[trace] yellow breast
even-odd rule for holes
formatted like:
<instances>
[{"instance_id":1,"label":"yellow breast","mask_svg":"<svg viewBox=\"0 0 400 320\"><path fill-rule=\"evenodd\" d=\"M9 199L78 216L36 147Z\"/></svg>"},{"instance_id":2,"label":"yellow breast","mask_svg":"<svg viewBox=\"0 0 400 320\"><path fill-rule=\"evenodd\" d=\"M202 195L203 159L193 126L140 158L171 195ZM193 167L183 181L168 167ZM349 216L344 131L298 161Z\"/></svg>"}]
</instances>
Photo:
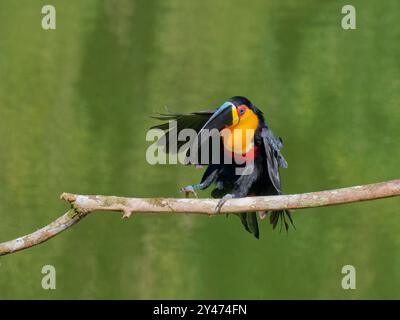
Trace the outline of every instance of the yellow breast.
<instances>
[{"instance_id":1,"label":"yellow breast","mask_svg":"<svg viewBox=\"0 0 400 320\"><path fill-rule=\"evenodd\" d=\"M240 119L238 124L227 128L221 131L221 133L223 140L224 148L229 151L238 154L246 154L254 145L254 135L256 130L258 126L258 118L253 111L249 109L245 113Z\"/></svg>"}]
</instances>

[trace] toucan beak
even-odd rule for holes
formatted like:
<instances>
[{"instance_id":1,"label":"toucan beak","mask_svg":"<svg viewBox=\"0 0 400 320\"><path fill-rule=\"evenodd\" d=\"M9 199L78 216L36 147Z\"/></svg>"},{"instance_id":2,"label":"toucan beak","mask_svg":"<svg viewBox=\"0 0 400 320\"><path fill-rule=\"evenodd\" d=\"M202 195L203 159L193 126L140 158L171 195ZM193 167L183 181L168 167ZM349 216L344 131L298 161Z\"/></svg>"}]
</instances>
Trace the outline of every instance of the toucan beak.
<instances>
[{"instance_id":1,"label":"toucan beak","mask_svg":"<svg viewBox=\"0 0 400 320\"><path fill-rule=\"evenodd\" d=\"M204 130L210 130L214 129L221 130L228 127L235 125L239 123L239 118L236 107L230 102L226 102L222 105L221 105L205 124L202 128L200 132Z\"/></svg>"}]
</instances>

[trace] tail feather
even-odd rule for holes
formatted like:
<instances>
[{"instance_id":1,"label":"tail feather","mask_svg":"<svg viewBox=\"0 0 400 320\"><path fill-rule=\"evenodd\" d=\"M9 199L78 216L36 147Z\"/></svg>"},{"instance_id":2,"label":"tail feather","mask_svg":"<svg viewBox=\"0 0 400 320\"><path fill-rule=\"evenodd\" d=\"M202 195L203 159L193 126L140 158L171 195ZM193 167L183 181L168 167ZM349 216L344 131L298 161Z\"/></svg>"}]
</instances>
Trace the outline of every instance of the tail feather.
<instances>
[{"instance_id":1,"label":"tail feather","mask_svg":"<svg viewBox=\"0 0 400 320\"><path fill-rule=\"evenodd\" d=\"M247 230L250 234L251 232L248 225L247 220L247 213L240 213L239 215L241 222L246 230L246 232Z\"/></svg>"},{"instance_id":2,"label":"tail feather","mask_svg":"<svg viewBox=\"0 0 400 320\"><path fill-rule=\"evenodd\" d=\"M250 212L252 213L240 213L239 216L244 227L248 232L253 234L258 240L259 238L259 231L257 219L257 216L255 212Z\"/></svg>"},{"instance_id":3,"label":"tail feather","mask_svg":"<svg viewBox=\"0 0 400 320\"><path fill-rule=\"evenodd\" d=\"M283 210L279 211L271 211L269 219L273 229L275 229L280 221L280 230L282 230L283 225L286 231L290 230L289 229L290 225L295 229L296 229L291 215L291 211L287 210ZM245 230L254 235L259 240L259 229L256 212L247 212L245 213L235 213L240 219L243 226L244 226ZM221 198L228 192L225 190L221 190L217 188L212 191L211 195L214 198Z\"/></svg>"},{"instance_id":4,"label":"tail feather","mask_svg":"<svg viewBox=\"0 0 400 320\"><path fill-rule=\"evenodd\" d=\"M282 226L284 225L286 232L289 230L289 226L292 225L293 228L296 229L292 218L291 213L289 210L285 210L281 211L275 211L271 212L270 217L270 223L272 226L274 230L278 224L279 220L280 222L280 230L282 230ZM289 219L290 225L286 219L287 218Z\"/></svg>"}]
</instances>

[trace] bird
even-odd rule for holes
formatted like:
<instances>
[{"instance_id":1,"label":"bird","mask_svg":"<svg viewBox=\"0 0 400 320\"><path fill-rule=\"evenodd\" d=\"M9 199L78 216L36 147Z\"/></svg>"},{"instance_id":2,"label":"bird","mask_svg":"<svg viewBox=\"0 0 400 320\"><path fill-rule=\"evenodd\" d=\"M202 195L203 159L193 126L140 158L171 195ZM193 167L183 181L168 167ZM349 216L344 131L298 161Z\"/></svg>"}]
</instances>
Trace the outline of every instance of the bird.
<instances>
[{"instance_id":1,"label":"bird","mask_svg":"<svg viewBox=\"0 0 400 320\"><path fill-rule=\"evenodd\" d=\"M173 131L178 134L185 129L191 129L198 139L186 146L186 163L202 167L207 165L200 182L183 187L181 191L188 195L193 194L197 197L196 190L204 190L212 185L217 186L211 193L212 197L220 199L214 211L219 212L224 204L228 199L252 196L259 196L278 195L282 194L281 181L279 167L287 168L288 164L281 152L283 145L283 140L275 135L266 123L263 112L244 96L233 96L224 102L220 107L210 110L185 113L178 113L170 112L158 114L152 117L165 122L151 127L164 131L159 143L164 146L165 153L178 153L185 144L184 140L170 139ZM270 211L269 221L274 230L279 223L288 231L289 223L294 227L291 211L286 210ZM256 212L247 212L243 213L237 213L244 228L258 239L260 234ZM210 153L210 147L203 149L205 141L211 142L213 135L204 135L208 138L203 139L204 133L216 130L220 135L217 141L219 145ZM258 212L260 219L265 219L267 212Z\"/></svg>"}]
</instances>

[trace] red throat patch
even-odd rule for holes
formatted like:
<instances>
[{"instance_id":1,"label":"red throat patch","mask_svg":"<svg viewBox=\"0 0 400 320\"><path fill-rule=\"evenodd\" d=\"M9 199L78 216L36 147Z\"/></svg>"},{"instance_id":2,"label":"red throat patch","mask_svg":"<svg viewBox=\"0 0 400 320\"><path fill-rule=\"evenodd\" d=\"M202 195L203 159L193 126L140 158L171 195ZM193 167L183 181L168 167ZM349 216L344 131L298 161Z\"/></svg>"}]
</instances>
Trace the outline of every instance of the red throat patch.
<instances>
[{"instance_id":1,"label":"red throat patch","mask_svg":"<svg viewBox=\"0 0 400 320\"><path fill-rule=\"evenodd\" d=\"M257 146L253 145L253 147L247 152L242 154L238 154L224 148L225 153L229 158L233 159L238 163L242 163L249 162L253 161L258 153L258 149Z\"/></svg>"}]
</instances>

